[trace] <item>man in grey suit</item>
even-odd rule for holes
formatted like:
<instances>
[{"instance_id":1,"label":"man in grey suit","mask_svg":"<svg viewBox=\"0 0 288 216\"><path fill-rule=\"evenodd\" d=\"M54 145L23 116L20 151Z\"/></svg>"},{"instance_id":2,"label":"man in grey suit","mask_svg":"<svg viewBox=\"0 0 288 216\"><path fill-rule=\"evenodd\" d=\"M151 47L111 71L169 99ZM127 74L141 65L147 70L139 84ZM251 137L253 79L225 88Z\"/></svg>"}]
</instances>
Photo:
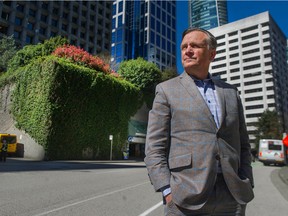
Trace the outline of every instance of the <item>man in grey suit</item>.
<instances>
[{"instance_id":1,"label":"man in grey suit","mask_svg":"<svg viewBox=\"0 0 288 216\"><path fill-rule=\"evenodd\" d=\"M146 154L145 161L151 181L155 190L163 193L165 215L217 215L222 216L231 215L245 215L246 204L253 199L253 176L252 172L250 146L244 118L243 110L237 88L211 76L208 71L210 63L215 59L217 43L216 38L208 31L197 28L189 28L183 32L181 47L182 63L185 71L179 76L157 85L153 107L149 114L149 118L145 152Z\"/></svg>"}]
</instances>

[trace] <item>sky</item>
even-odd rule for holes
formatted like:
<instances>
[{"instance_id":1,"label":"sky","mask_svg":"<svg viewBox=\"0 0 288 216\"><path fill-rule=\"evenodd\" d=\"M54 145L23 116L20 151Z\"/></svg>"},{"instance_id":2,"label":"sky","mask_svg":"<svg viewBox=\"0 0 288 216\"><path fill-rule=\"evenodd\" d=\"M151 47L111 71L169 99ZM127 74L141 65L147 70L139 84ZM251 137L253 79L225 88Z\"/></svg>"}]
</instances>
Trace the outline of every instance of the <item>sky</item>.
<instances>
[{"instance_id":1,"label":"sky","mask_svg":"<svg viewBox=\"0 0 288 216\"><path fill-rule=\"evenodd\" d=\"M288 39L288 0L275 1L277 0L253 0L255 1L247 0L243 0L239 1L233 0L227 0L228 22L232 22L252 16L263 12L268 11L272 17L286 36ZM177 0L176 5L177 3L176 12L177 40L176 44L177 52L177 63L178 73L182 73L183 69L181 62L180 48L181 38L182 33L188 26L188 0Z\"/></svg>"}]
</instances>

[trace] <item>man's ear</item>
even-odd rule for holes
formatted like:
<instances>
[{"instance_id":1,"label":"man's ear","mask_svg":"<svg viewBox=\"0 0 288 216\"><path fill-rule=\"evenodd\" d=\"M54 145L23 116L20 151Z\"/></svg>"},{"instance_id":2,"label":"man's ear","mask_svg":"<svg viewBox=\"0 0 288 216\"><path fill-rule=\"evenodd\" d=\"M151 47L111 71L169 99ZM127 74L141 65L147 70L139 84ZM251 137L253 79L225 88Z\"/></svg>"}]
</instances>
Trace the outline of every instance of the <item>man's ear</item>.
<instances>
[{"instance_id":1,"label":"man's ear","mask_svg":"<svg viewBox=\"0 0 288 216\"><path fill-rule=\"evenodd\" d=\"M216 50L214 49L215 50L211 50L210 57L210 58L211 63L214 59L216 55Z\"/></svg>"}]
</instances>

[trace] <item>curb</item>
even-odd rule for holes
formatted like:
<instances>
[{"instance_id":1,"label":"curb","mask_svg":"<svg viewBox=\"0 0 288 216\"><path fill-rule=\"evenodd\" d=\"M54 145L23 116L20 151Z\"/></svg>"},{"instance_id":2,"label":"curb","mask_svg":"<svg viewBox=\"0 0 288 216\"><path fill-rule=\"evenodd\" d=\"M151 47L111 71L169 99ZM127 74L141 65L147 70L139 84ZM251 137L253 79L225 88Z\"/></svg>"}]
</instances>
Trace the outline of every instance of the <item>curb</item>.
<instances>
[{"instance_id":1,"label":"curb","mask_svg":"<svg viewBox=\"0 0 288 216\"><path fill-rule=\"evenodd\" d=\"M282 181L287 185L288 185L288 167L287 166L282 168L279 170L279 176Z\"/></svg>"}]
</instances>

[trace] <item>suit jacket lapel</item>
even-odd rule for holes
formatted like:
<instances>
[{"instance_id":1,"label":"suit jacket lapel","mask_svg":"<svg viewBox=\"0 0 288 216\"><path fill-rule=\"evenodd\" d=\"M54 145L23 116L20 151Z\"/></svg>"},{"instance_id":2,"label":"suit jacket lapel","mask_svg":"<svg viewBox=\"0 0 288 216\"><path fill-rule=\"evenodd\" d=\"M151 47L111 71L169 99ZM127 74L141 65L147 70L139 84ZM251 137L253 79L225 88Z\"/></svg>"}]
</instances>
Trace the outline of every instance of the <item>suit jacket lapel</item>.
<instances>
[{"instance_id":1,"label":"suit jacket lapel","mask_svg":"<svg viewBox=\"0 0 288 216\"><path fill-rule=\"evenodd\" d=\"M193 79L185 72L184 72L179 76L180 78L180 82L188 92L193 98L195 102L194 101L195 106L201 106L202 110L203 110L205 115L212 121L216 128L216 124L208 106L207 105L198 89Z\"/></svg>"}]
</instances>

